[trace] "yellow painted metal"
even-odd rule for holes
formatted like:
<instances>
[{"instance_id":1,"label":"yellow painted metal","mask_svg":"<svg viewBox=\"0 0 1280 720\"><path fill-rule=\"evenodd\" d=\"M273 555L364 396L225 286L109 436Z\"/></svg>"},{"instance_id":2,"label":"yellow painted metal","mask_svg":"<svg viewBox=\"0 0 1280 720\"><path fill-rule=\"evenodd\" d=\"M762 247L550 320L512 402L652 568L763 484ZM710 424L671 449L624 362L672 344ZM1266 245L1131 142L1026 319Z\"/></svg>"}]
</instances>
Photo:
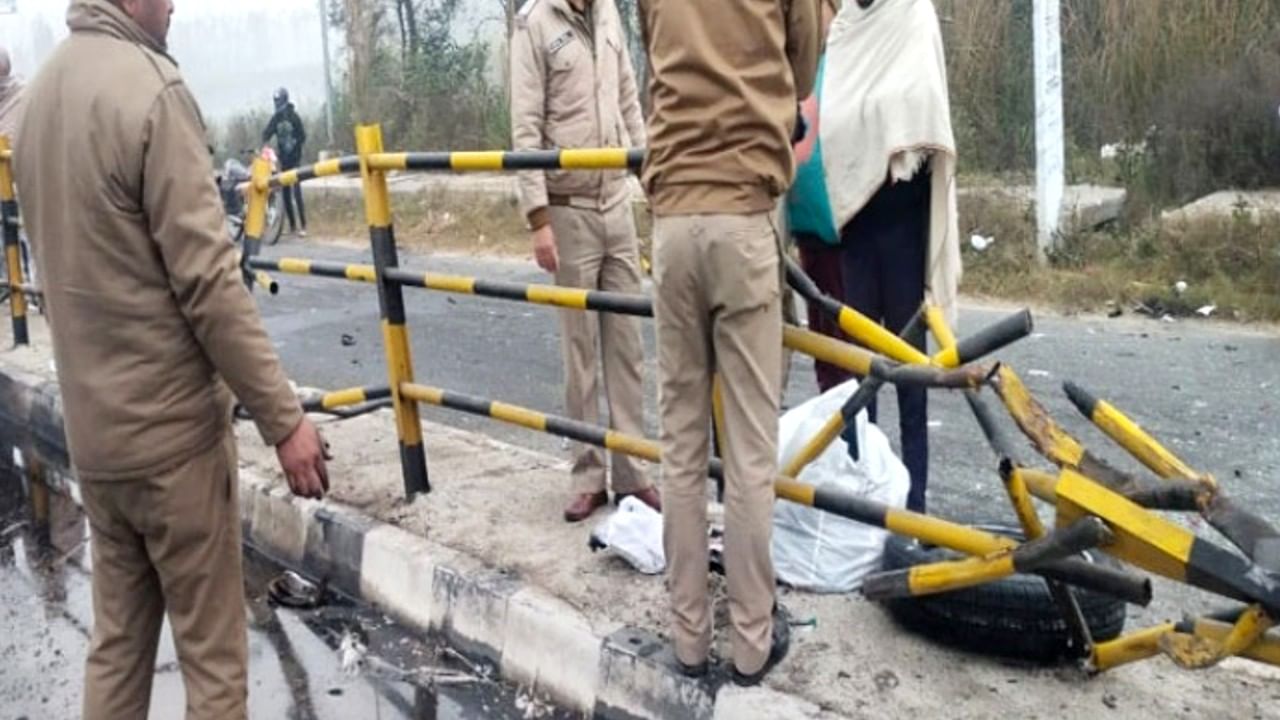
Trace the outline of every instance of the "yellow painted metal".
<instances>
[{"instance_id":1,"label":"yellow painted metal","mask_svg":"<svg viewBox=\"0 0 1280 720\"><path fill-rule=\"evenodd\" d=\"M304 258L282 258L277 261L279 271L289 274L309 275L311 271L312 261Z\"/></svg>"},{"instance_id":2,"label":"yellow painted metal","mask_svg":"<svg viewBox=\"0 0 1280 720\"><path fill-rule=\"evenodd\" d=\"M383 319L382 327L387 358L389 380L393 389L392 395L395 408L398 437L406 446L415 446L421 444L421 425L416 404L399 390L413 381L412 365L406 328L400 324L392 324Z\"/></svg>"},{"instance_id":3,"label":"yellow painted metal","mask_svg":"<svg viewBox=\"0 0 1280 720\"><path fill-rule=\"evenodd\" d=\"M372 283L376 281L376 270L374 266L370 265L348 265L345 269L345 277L350 280Z\"/></svg>"},{"instance_id":4,"label":"yellow painted metal","mask_svg":"<svg viewBox=\"0 0 1280 720\"><path fill-rule=\"evenodd\" d=\"M253 273L255 283L260 287L274 294L278 290L278 286L275 280L266 272L259 270Z\"/></svg>"},{"instance_id":5,"label":"yellow painted metal","mask_svg":"<svg viewBox=\"0 0 1280 720\"><path fill-rule=\"evenodd\" d=\"M661 451L658 443L646 439L619 433L610 429L605 435L605 442L607 449L631 456L657 463L661 461Z\"/></svg>"},{"instance_id":6,"label":"yellow painted metal","mask_svg":"<svg viewBox=\"0 0 1280 720\"><path fill-rule=\"evenodd\" d=\"M391 224L391 212L384 168L375 166L374 160L383 153L383 141L380 125L364 125L356 128L356 141L360 159L367 221L371 228L388 228Z\"/></svg>"},{"instance_id":7,"label":"yellow painted metal","mask_svg":"<svg viewBox=\"0 0 1280 720\"><path fill-rule=\"evenodd\" d=\"M282 172L277 175L275 179L278 184L283 187L297 185L299 182L298 171L295 169Z\"/></svg>"},{"instance_id":8,"label":"yellow painted metal","mask_svg":"<svg viewBox=\"0 0 1280 720\"><path fill-rule=\"evenodd\" d=\"M439 388L431 387L413 383L406 383L401 386L400 390L403 397L436 406L440 406L443 401L443 391Z\"/></svg>"},{"instance_id":9,"label":"yellow painted metal","mask_svg":"<svg viewBox=\"0 0 1280 720\"><path fill-rule=\"evenodd\" d=\"M1094 515L1104 520L1115 535L1115 542L1106 547L1109 554L1147 570L1178 581L1184 581L1195 535L1183 528L1165 520L1092 480L1069 469L1064 469L1056 486L1059 528L1087 515Z\"/></svg>"},{"instance_id":10,"label":"yellow painted metal","mask_svg":"<svg viewBox=\"0 0 1280 720\"><path fill-rule=\"evenodd\" d=\"M1099 642L1094 645L1092 657L1089 664L1089 670L1100 672L1122 665L1150 658L1160 654L1160 642L1161 638L1175 631L1174 623L1167 623L1124 635L1109 641Z\"/></svg>"},{"instance_id":11,"label":"yellow painted metal","mask_svg":"<svg viewBox=\"0 0 1280 720\"><path fill-rule=\"evenodd\" d=\"M1007 551L988 557L976 557L946 562L933 563L915 566L908 571L908 585L912 596L930 595L974 586L1008 577L1016 572L1014 565L1012 551Z\"/></svg>"},{"instance_id":12,"label":"yellow painted metal","mask_svg":"<svg viewBox=\"0 0 1280 720\"><path fill-rule=\"evenodd\" d=\"M812 508L815 504L816 490L814 486L796 481L788 478L780 478L775 483L775 493L779 498Z\"/></svg>"},{"instance_id":13,"label":"yellow painted metal","mask_svg":"<svg viewBox=\"0 0 1280 720\"><path fill-rule=\"evenodd\" d=\"M1024 468L1017 468L1014 472L1032 495L1044 501L1056 504L1057 498L1056 494L1057 476L1046 472Z\"/></svg>"},{"instance_id":14,"label":"yellow painted metal","mask_svg":"<svg viewBox=\"0 0 1280 720\"><path fill-rule=\"evenodd\" d=\"M1019 471L1015 469L1009 476L1005 483L1006 490L1016 515L1027 539L1032 540L1042 537L1045 531L1038 514L1032 502L1030 493L1024 475Z\"/></svg>"},{"instance_id":15,"label":"yellow painted metal","mask_svg":"<svg viewBox=\"0 0 1280 720\"><path fill-rule=\"evenodd\" d=\"M265 158L256 157L251 166L251 180L248 186L248 201L244 224L244 232L248 238L260 240L263 236L266 222L268 190L270 167Z\"/></svg>"},{"instance_id":16,"label":"yellow painted metal","mask_svg":"<svg viewBox=\"0 0 1280 720\"><path fill-rule=\"evenodd\" d=\"M1275 620L1271 618L1260 605L1252 605L1244 611L1223 642L1224 650L1227 655L1236 655L1252 645L1269 630L1275 625Z\"/></svg>"},{"instance_id":17,"label":"yellow painted metal","mask_svg":"<svg viewBox=\"0 0 1280 720\"><path fill-rule=\"evenodd\" d=\"M585 290L544 285L529 285L525 296L530 303L552 305L579 310L586 309L588 296Z\"/></svg>"},{"instance_id":18,"label":"yellow painted metal","mask_svg":"<svg viewBox=\"0 0 1280 720\"><path fill-rule=\"evenodd\" d=\"M1238 655L1257 644L1275 623L1259 605L1252 605L1245 610L1234 624L1224 633L1216 633L1212 636L1193 627L1193 633L1170 633L1160 639L1160 649L1178 665L1186 669L1202 669L1213 666L1228 657Z\"/></svg>"},{"instance_id":19,"label":"yellow painted metal","mask_svg":"<svg viewBox=\"0 0 1280 720\"><path fill-rule=\"evenodd\" d=\"M604 170L609 169L624 170L628 168L627 150L622 148L596 148L594 149L567 149L561 151L561 168L567 170Z\"/></svg>"},{"instance_id":20,"label":"yellow painted metal","mask_svg":"<svg viewBox=\"0 0 1280 720\"><path fill-rule=\"evenodd\" d=\"M455 152L450 155L450 167L456 172L487 171L501 171L503 167L503 160L505 153L501 151L479 151L477 152Z\"/></svg>"},{"instance_id":21,"label":"yellow painted metal","mask_svg":"<svg viewBox=\"0 0 1280 720\"><path fill-rule=\"evenodd\" d=\"M885 528L894 533L917 539L925 543L950 548L968 555L985 556L1015 547L1017 543L1011 539L970 527L938 519L928 515L905 510L889 509L885 517Z\"/></svg>"},{"instance_id":22,"label":"yellow painted metal","mask_svg":"<svg viewBox=\"0 0 1280 720\"><path fill-rule=\"evenodd\" d=\"M332 392L325 394L321 400L322 406L326 409L332 409L365 403L367 398L364 388L356 387Z\"/></svg>"},{"instance_id":23,"label":"yellow painted metal","mask_svg":"<svg viewBox=\"0 0 1280 720\"><path fill-rule=\"evenodd\" d=\"M379 149L371 153L368 159L367 164L370 169L383 172L403 170L407 169L407 162L408 154L403 152L393 153L389 153L383 152L379 144Z\"/></svg>"},{"instance_id":24,"label":"yellow painted metal","mask_svg":"<svg viewBox=\"0 0 1280 720\"><path fill-rule=\"evenodd\" d=\"M725 422L725 413L723 391L723 377L716 372L713 376L712 393L712 420L719 451L721 456L727 446L727 440Z\"/></svg>"},{"instance_id":25,"label":"yellow painted metal","mask_svg":"<svg viewBox=\"0 0 1280 720\"><path fill-rule=\"evenodd\" d=\"M1206 477L1192 469L1147 433L1135 422L1108 402L1100 400L1095 405L1091 419L1101 431L1124 448L1144 465L1163 478L1182 478L1194 480L1202 480Z\"/></svg>"},{"instance_id":26,"label":"yellow painted metal","mask_svg":"<svg viewBox=\"0 0 1280 720\"><path fill-rule=\"evenodd\" d=\"M926 365L932 363L929 357L876 322L847 306L842 306L837 318L840 328L849 336L869 348L899 362Z\"/></svg>"},{"instance_id":27,"label":"yellow painted metal","mask_svg":"<svg viewBox=\"0 0 1280 720\"><path fill-rule=\"evenodd\" d=\"M959 366L960 362L958 350L956 346L952 346L943 349L933 357L933 363L941 367L952 368Z\"/></svg>"},{"instance_id":28,"label":"yellow painted metal","mask_svg":"<svg viewBox=\"0 0 1280 720\"><path fill-rule=\"evenodd\" d=\"M9 280L11 312L11 316L15 318L24 318L27 313L25 294L21 288L21 281L23 277L22 271L20 249L16 244L5 247L6 265Z\"/></svg>"},{"instance_id":29,"label":"yellow painted metal","mask_svg":"<svg viewBox=\"0 0 1280 720\"><path fill-rule=\"evenodd\" d=\"M1009 365L1002 365L998 371L997 391L1006 407L1019 426L1037 445L1041 452L1054 463L1064 467L1077 468L1085 452L1077 441L1058 427L1031 395L1014 370Z\"/></svg>"},{"instance_id":30,"label":"yellow painted metal","mask_svg":"<svg viewBox=\"0 0 1280 720\"><path fill-rule=\"evenodd\" d=\"M316 178L334 176L342 174L341 167L341 158L332 159L318 162L312 167Z\"/></svg>"},{"instance_id":31,"label":"yellow painted metal","mask_svg":"<svg viewBox=\"0 0 1280 720\"><path fill-rule=\"evenodd\" d=\"M944 313L938 306L926 305L924 309L924 315L927 326L934 337L939 347L945 350L954 349L957 342L953 332L946 321ZM957 363L953 360L951 364L939 363L945 367L950 367Z\"/></svg>"},{"instance_id":32,"label":"yellow painted metal","mask_svg":"<svg viewBox=\"0 0 1280 720\"><path fill-rule=\"evenodd\" d=\"M0 135L0 201L12 201L16 199L16 193L12 169L12 156L10 140L7 136Z\"/></svg>"},{"instance_id":33,"label":"yellow painted metal","mask_svg":"<svg viewBox=\"0 0 1280 720\"><path fill-rule=\"evenodd\" d=\"M547 415L525 408L495 401L490 404L490 414L494 419L522 426L537 431L545 431L547 427Z\"/></svg>"},{"instance_id":34,"label":"yellow painted metal","mask_svg":"<svg viewBox=\"0 0 1280 720\"><path fill-rule=\"evenodd\" d=\"M812 357L865 377L871 373L872 354L863 349L830 337L792 325L784 325L783 336L784 346Z\"/></svg>"},{"instance_id":35,"label":"yellow painted metal","mask_svg":"<svg viewBox=\"0 0 1280 720\"><path fill-rule=\"evenodd\" d=\"M782 470L782 474L789 477L796 477L836 439L844 429L845 425L842 413L836 411L826 422L815 435L811 437L797 453L786 461Z\"/></svg>"},{"instance_id":36,"label":"yellow painted metal","mask_svg":"<svg viewBox=\"0 0 1280 720\"><path fill-rule=\"evenodd\" d=\"M1280 666L1280 634L1267 632L1258 637L1250 644L1234 654L1257 661L1273 665ZM1201 618L1194 622L1194 631L1196 635L1215 640L1225 641L1234 629L1233 625L1219 621Z\"/></svg>"},{"instance_id":37,"label":"yellow painted metal","mask_svg":"<svg viewBox=\"0 0 1280 720\"><path fill-rule=\"evenodd\" d=\"M476 279L472 277L426 273L424 277L424 283L429 289L447 292L465 294L473 294Z\"/></svg>"}]
</instances>

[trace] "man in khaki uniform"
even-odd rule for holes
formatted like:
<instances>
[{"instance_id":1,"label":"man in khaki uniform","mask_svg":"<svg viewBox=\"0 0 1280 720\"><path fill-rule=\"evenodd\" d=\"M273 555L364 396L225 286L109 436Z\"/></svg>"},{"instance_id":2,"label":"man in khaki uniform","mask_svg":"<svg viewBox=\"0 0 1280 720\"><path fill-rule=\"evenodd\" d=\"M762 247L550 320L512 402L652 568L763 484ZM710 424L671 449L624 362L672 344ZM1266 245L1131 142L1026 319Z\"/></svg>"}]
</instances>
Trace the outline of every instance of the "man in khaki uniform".
<instances>
[{"instance_id":1,"label":"man in khaki uniform","mask_svg":"<svg viewBox=\"0 0 1280 720\"><path fill-rule=\"evenodd\" d=\"M51 56L29 90L22 142L16 150L16 176L45 291L69 444L92 534L94 627L86 670L85 719L146 718L162 619L168 613L187 692L186 718L227 720L246 717L247 659L235 449L228 384L252 414L265 441L274 446L293 492L319 498L327 485L323 444L315 428L303 417L241 277L212 178L201 115L165 47L171 0L73 0L67 13L70 36Z\"/></svg>"},{"instance_id":2,"label":"man in khaki uniform","mask_svg":"<svg viewBox=\"0 0 1280 720\"><path fill-rule=\"evenodd\" d=\"M519 14L511 48L513 146L516 150L644 146L645 132L631 63L614 0L527 0ZM519 179L520 204L531 229L536 260L560 285L628 293L640 293L636 235L625 172L523 172ZM598 341L611 427L626 434L643 435L642 363L643 347L637 319L625 315L560 311L567 412L572 418L598 425ZM573 496L564 516L570 523L583 520L608 501L604 452L594 447L578 446L572 472ZM658 493L634 459L617 453L612 456L613 489L616 496L634 495L655 509L661 509Z\"/></svg>"},{"instance_id":3,"label":"man in khaki uniform","mask_svg":"<svg viewBox=\"0 0 1280 720\"><path fill-rule=\"evenodd\" d=\"M666 502L664 538L671 592L674 652L682 670L691 675L704 674L712 637L712 616L707 584L708 560L706 481L713 372L723 377L725 488L725 560L730 609L733 679L740 684L755 684L786 652L790 640L785 613L775 602L770 547L782 357L781 283L778 233L771 214L794 176L792 144L798 100L811 92L820 47L818 0L740 0L730 4L684 0L640 0L652 72L650 138L644 180L656 216L654 266L659 361L663 490Z\"/></svg>"}]
</instances>

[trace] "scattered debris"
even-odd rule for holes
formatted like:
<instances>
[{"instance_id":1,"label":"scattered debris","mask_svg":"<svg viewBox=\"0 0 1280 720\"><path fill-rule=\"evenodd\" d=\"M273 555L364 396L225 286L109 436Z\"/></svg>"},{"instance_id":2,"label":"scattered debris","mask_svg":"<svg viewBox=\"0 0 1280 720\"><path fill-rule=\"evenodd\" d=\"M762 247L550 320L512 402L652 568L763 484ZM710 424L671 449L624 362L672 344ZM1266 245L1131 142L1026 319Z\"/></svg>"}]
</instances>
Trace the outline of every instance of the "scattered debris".
<instances>
[{"instance_id":1,"label":"scattered debris","mask_svg":"<svg viewBox=\"0 0 1280 720\"><path fill-rule=\"evenodd\" d=\"M900 685L900 680L896 674L891 670L882 670L876 674L873 678L874 683L878 691L883 692L895 689Z\"/></svg>"},{"instance_id":2,"label":"scattered debris","mask_svg":"<svg viewBox=\"0 0 1280 720\"><path fill-rule=\"evenodd\" d=\"M282 606L303 609L313 609L322 604L324 593L324 587L308 580L292 571L286 571L269 582L268 588L268 597L274 603Z\"/></svg>"},{"instance_id":3,"label":"scattered debris","mask_svg":"<svg viewBox=\"0 0 1280 720\"><path fill-rule=\"evenodd\" d=\"M1230 344L1224 344L1223 349L1227 352L1236 352L1240 349L1238 346Z\"/></svg>"},{"instance_id":4,"label":"scattered debris","mask_svg":"<svg viewBox=\"0 0 1280 720\"><path fill-rule=\"evenodd\" d=\"M1116 695L1112 693L1103 693L1102 700L1103 704L1110 709L1116 709L1118 706L1118 699Z\"/></svg>"},{"instance_id":5,"label":"scattered debris","mask_svg":"<svg viewBox=\"0 0 1280 720\"><path fill-rule=\"evenodd\" d=\"M349 677L355 677L359 675L364 666L367 649L366 645L348 629L342 635L338 650L341 669L343 673Z\"/></svg>"},{"instance_id":6,"label":"scattered debris","mask_svg":"<svg viewBox=\"0 0 1280 720\"><path fill-rule=\"evenodd\" d=\"M1174 285L1174 290L1180 295L1184 294L1188 288L1188 283L1182 280L1178 280Z\"/></svg>"},{"instance_id":7,"label":"scattered debris","mask_svg":"<svg viewBox=\"0 0 1280 720\"><path fill-rule=\"evenodd\" d=\"M350 347L356 345L356 339L352 335L344 333L341 337L341 342L342 346L346 347Z\"/></svg>"},{"instance_id":8,"label":"scattered debris","mask_svg":"<svg viewBox=\"0 0 1280 720\"><path fill-rule=\"evenodd\" d=\"M983 236L979 234L973 234L970 239L970 244L973 249L980 252L984 251L995 242L995 238L992 236Z\"/></svg>"},{"instance_id":9,"label":"scattered debris","mask_svg":"<svg viewBox=\"0 0 1280 720\"><path fill-rule=\"evenodd\" d=\"M526 720L535 720L552 715L553 709L549 702L534 695L532 691L521 688L515 699L515 708L522 713L522 717Z\"/></svg>"},{"instance_id":10,"label":"scattered debris","mask_svg":"<svg viewBox=\"0 0 1280 720\"><path fill-rule=\"evenodd\" d=\"M1051 372L1045 370L1037 369L1031 369L1027 371L1028 375L1032 377L1043 377L1047 378L1052 376Z\"/></svg>"},{"instance_id":11,"label":"scattered debris","mask_svg":"<svg viewBox=\"0 0 1280 720\"><path fill-rule=\"evenodd\" d=\"M1169 314L1165 314L1160 317L1161 322L1166 323L1174 323L1175 319Z\"/></svg>"},{"instance_id":12,"label":"scattered debris","mask_svg":"<svg viewBox=\"0 0 1280 720\"><path fill-rule=\"evenodd\" d=\"M1196 310L1196 313L1204 317L1210 317L1216 310L1218 306L1211 304L1202 306Z\"/></svg>"}]
</instances>

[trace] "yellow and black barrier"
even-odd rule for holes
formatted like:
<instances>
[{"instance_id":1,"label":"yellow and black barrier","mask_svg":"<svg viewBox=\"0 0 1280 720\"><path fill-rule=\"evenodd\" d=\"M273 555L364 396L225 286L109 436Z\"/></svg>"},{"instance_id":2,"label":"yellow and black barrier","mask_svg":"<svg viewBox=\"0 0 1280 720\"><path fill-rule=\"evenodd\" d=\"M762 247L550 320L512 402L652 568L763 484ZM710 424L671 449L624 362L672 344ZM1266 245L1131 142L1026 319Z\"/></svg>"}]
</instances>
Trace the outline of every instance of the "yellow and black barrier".
<instances>
[{"instance_id":1,"label":"yellow and black barrier","mask_svg":"<svg viewBox=\"0 0 1280 720\"><path fill-rule=\"evenodd\" d=\"M297 185L309 180L325 177L353 174L359 173L361 168L359 156L348 156L320 162L291 170L283 171L271 176L267 182L267 186L273 189L283 187Z\"/></svg>"},{"instance_id":2,"label":"yellow and black barrier","mask_svg":"<svg viewBox=\"0 0 1280 720\"><path fill-rule=\"evenodd\" d=\"M3 220L3 241L9 290L9 298L14 341L19 347L30 343L27 319L27 305L24 290L18 223L19 212L12 170L12 154L8 138L0 135L0 216Z\"/></svg>"},{"instance_id":3,"label":"yellow and black barrier","mask_svg":"<svg viewBox=\"0 0 1280 720\"><path fill-rule=\"evenodd\" d=\"M849 493L835 486L814 486L783 476L774 485L779 498L831 513L854 521L879 527L969 555L984 556L1011 550L1017 546L1013 540L982 530L944 520L928 515L890 507ZM490 399L418 384L406 384L400 389L403 395L416 401L488 418L595 446L652 462L661 462L661 451L657 442L577 421ZM1045 563L1037 571L1055 579L1110 594L1133 604L1146 605L1152 599L1149 581L1107 567L1097 566L1078 558L1069 558ZM717 461L711 461L708 475L715 479L723 478L723 466Z\"/></svg>"},{"instance_id":4,"label":"yellow and black barrier","mask_svg":"<svg viewBox=\"0 0 1280 720\"><path fill-rule=\"evenodd\" d=\"M1052 562L1063 560L1084 551L1108 544L1113 540L1113 535L1102 520L1089 517L1077 521L1069 526L992 555L920 565L904 569L870 574L863 580L862 593L869 600L886 600L935 594L975 586L1008 577L1016 573L1034 573Z\"/></svg>"},{"instance_id":5,"label":"yellow and black barrier","mask_svg":"<svg viewBox=\"0 0 1280 720\"><path fill-rule=\"evenodd\" d=\"M387 277L387 272L398 267L398 252L395 240L385 171L374 166L371 159L384 150L381 129L377 126L360 126L356 132L364 191L366 212L375 267L388 376L396 417L402 468L406 497L430 491L421 424L417 403L403 394L400 388L413 381L414 370L407 331L402 285Z\"/></svg>"}]
</instances>

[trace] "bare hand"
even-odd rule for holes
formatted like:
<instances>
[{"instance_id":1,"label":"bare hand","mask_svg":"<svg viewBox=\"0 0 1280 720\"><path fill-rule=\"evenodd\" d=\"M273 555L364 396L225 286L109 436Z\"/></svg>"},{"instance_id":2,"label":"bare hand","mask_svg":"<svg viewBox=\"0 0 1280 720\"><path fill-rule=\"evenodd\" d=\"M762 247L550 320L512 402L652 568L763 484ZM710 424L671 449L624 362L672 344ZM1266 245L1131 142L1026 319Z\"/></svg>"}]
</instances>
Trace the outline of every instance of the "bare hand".
<instances>
[{"instance_id":1,"label":"bare hand","mask_svg":"<svg viewBox=\"0 0 1280 720\"><path fill-rule=\"evenodd\" d=\"M329 488L326 460L332 459L328 452L327 447L316 428L308 419L304 418L287 438L277 446L277 453L280 464L293 494L300 497L321 499Z\"/></svg>"},{"instance_id":2,"label":"bare hand","mask_svg":"<svg viewBox=\"0 0 1280 720\"><path fill-rule=\"evenodd\" d=\"M556 272L558 268L558 255L555 236L550 223L532 232L532 237L535 259L539 267L550 273Z\"/></svg>"}]
</instances>

